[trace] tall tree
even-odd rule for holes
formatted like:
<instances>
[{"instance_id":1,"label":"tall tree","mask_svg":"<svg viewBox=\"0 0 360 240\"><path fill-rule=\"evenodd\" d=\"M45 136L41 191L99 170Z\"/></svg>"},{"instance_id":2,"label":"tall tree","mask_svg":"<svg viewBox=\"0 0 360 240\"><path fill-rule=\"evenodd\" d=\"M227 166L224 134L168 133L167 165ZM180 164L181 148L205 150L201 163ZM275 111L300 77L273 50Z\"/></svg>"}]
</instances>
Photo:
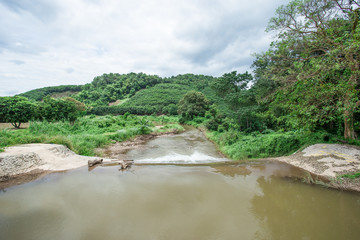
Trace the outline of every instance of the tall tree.
<instances>
[{"instance_id":1,"label":"tall tree","mask_svg":"<svg viewBox=\"0 0 360 240\"><path fill-rule=\"evenodd\" d=\"M185 94L183 98L179 101L178 112L186 120L190 120L197 116L204 116L206 112L209 108L209 102L202 92L190 91L189 92Z\"/></svg>"},{"instance_id":2,"label":"tall tree","mask_svg":"<svg viewBox=\"0 0 360 240\"><path fill-rule=\"evenodd\" d=\"M283 88L292 91L297 96L303 94L301 98L295 97L288 99L289 106L300 115L312 117L311 111L315 111L317 118L329 113L329 119L320 121L328 121L332 114L342 114L344 123L344 138L355 139L354 124L354 113L360 104L359 99L360 55L360 32L359 19L360 5L359 1L351 0L292 0L288 5L278 8L275 17L271 19L268 30L276 32L278 40L273 43L267 54L271 56L271 65L268 70L277 81L281 82ZM304 86L311 88L304 92ZM308 110L310 113L304 112Z\"/></svg>"},{"instance_id":3,"label":"tall tree","mask_svg":"<svg viewBox=\"0 0 360 240\"><path fill-rule=\"evenodd\" d=\"M253 89L249 89L249 84L253 79L252 75L247 72L241 74L234 71L230 73L226 73L221 77L216 79L212 82L211 86L219 96L221 96L231 111L232 118L236 119L240 129L254 129L256 120L257 120L256 114L259 109L259 106L255 98L255 92Z\"/></svg>"}]
</instances>

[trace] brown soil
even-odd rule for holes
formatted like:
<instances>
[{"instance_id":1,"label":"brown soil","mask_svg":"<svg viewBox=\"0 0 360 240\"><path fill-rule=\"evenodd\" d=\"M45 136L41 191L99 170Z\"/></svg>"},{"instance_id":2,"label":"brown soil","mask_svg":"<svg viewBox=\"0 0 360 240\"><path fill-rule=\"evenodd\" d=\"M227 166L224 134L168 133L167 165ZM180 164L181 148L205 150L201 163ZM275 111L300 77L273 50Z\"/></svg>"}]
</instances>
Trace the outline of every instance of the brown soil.
<instances>
[{"instance_id":1,"label":"brown soil","mask_svg":"<svg viewBox=\"0 0 360 240\"><path fill-rule=\"evenodd\" d=\"M6 129L17 130L17 129L13 127L11 123L0 123L0 129ZM20 127L20 129L24 129L29 127L29 123L22 123Z\"/></svg>"}]
</instances>

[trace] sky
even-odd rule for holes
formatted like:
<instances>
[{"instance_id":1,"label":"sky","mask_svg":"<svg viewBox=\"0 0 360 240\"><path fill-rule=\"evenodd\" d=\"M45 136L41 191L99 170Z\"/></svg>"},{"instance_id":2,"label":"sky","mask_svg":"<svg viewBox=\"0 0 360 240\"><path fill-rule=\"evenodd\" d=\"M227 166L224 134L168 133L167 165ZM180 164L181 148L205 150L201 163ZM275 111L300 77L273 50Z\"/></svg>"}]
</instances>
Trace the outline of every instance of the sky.
<instances>
[{"instance_id":1,"label":"sky","mask_svg":"<svg viewBox=\"0 0 360 240\"><path fill-rule=\"evenodd\" d=\"M94 77L110 72L124 74L131 72L141 72L165 77L188 73L211 75L217 77L232 71L244 72L251 71L250 67L254 59L254 53L260 53L267 50L273 38L272 34L265 32L266 26L278 7L289 0L133 0L0 0L0 96L10 96L40 87L91 83Z\"/></svg>"}]
</instances>

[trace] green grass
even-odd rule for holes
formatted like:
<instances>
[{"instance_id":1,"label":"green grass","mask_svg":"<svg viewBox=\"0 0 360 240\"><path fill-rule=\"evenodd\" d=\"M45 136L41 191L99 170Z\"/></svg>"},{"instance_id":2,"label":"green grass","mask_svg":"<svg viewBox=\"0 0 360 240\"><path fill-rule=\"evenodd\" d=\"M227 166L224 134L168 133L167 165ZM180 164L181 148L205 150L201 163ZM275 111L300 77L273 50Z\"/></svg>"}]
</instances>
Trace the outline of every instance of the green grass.
<instances>
[{"instance_id":1,"label":"green grass","mask_svg":"<svg viewBox=\"0 0 360 240\"><path fill-rule=\"evenodd\" d=\"M32 143L40 143L63 144L78 154L91 156L95 154L95 149L101 147L107 146L115 141L124 141L138 135L159 131L154 125L162 125L162 131L171 131L175 129L183 129L178 123L178 117L156 116L139 116L129 115L127 116L104 116L100 117L90 116L83 117L77 120L73 125L68 122L58 122L54 123L42 122L31 122L29 128L25 129L15 130L6 129L0 130L0 150L6 147L14 145Z\"/></svg>"},{"instance_id":2,"label":"green grass","mask_svg":"<svg viewBox=\"0 0 360 240\"><path fill-rule=\"evenodd\" d=\"M342 178L346 178L353 179L360 178L360 172L356 172L358 173L349 174L345 174L340 176Z\"/></svg>"},{"instance_id":3,"label":"green grass","mask_svg":"<svg viewBox=\"0 0 360 240\"><path fill-rule=\"evenodd\" d=\"M298 150L316 143L331 143L333 139L324 132L319 132L315 133L299 131L289 132L271 132L266 134L256 133L247 134L232 130L233 131L215 132L207 132L207 137L218 145L220 151L230 158L236 160L255 158L277 157L279 156L290 155Z\"/></svg>"}]
</instances>

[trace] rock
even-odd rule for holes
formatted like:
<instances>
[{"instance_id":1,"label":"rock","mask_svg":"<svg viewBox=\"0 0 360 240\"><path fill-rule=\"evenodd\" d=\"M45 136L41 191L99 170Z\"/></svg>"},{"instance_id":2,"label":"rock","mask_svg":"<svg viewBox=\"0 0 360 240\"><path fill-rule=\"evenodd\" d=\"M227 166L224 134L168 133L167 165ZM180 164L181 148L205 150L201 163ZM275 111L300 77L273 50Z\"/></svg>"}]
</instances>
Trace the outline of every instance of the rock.
<instances>
[{"instance_id":1,"label":"rock","mask_svg":"<svg viewBox=\"0 0 360 240\"><path fill-rule=\"evenodd\" d=\"M30 153L20 154L14 155L4 156L0 158L0 174L1 176L8 175L13 175L27 171L30 169L33 169L40 165L41 165L42 161L38 154L37 154L33 152L28 152Z\"/></svg>"},{"instance_id":2,"label":"rock","mask_svg":"<svg viewBox=\"0 0 360 240\"><path fill-rule=\"evenodd\" d=\"M120 166L120 170L126 170L130 168L131 168L132 164L133 164L133 160L125 160L121 162L119 162Z\"/></svg>"},{"instance_id":3,"label":"rock","mask_svg":"<svg viewBox=\"0 0 360 240\"><path fill-rule=\"evenodd\" d=\"M88 167L92 167L98 164L102 164L103 160L104 159L96 159L94 160L89 160L88 163Z\"/></svg>"}]
</instances>

